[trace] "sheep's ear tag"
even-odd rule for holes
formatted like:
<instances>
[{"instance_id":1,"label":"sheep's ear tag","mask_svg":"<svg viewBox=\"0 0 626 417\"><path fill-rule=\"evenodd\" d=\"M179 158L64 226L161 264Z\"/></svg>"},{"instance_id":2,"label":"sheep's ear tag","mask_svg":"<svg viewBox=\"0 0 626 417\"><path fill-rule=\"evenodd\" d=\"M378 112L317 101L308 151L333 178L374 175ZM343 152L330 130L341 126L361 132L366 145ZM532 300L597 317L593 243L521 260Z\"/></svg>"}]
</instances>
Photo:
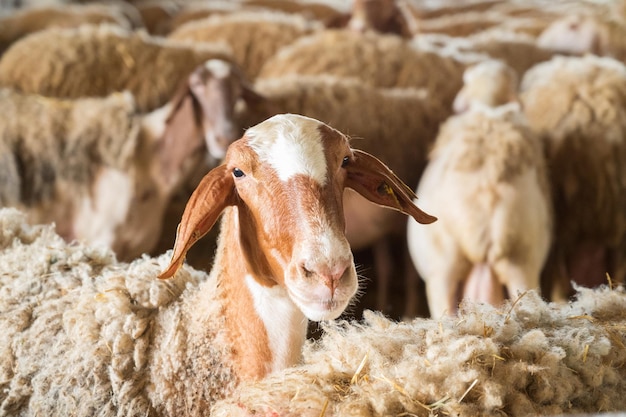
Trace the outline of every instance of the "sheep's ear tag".
<instances>
[{"instance_id":1,"label":"sheep's ear tag","mask_svg":"<svg viewBox=\"0 0 626 417\"><path fill-rule=\"evenodd\" d=\"M393 199L399 207L400 203L396 195L393 190L386 182L382 182L377 189L377 192L382 196L387 196Z\"/></svg>"},{"instance_id":2,"label":"sheep's ear tag","mask_svg":"<svg viewBox=\"0 0 626 417\"><path fill-rule=\"evenodd\" d=\"M376 204L390 208L411 216L418 222L424 224L432 223L438 219L426 213L417 207L414 202L417 198L411 189L405 184L383 163L375 157L361 150L353 149L354 161L347 166L348 172L348 179L346 186L353 189L372 202Z\"/></svg>"}]
</instances>

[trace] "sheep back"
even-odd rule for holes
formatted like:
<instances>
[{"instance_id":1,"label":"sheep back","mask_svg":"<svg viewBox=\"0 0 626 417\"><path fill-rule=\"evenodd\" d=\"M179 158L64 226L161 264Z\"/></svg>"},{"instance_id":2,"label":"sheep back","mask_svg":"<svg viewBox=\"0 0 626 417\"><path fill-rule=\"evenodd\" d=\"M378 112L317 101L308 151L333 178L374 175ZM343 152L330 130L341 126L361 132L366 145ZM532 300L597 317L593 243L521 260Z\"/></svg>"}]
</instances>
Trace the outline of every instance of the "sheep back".
<instances>
[{"instance_id":1,"label":"sheep back","mask_svg":"<svg viewBox=\"0 0 626 417\"><path fill-rule=\"evenodd\" d=\"M147 112L162 106L172 97L182 81L199 65L212 57L232 61L230 52L225 45L193 45L151 37L143 32L133 32L107 25L97 26L85 26L74 29L50 29L32 34L15 43L0 59L0 85L14 88L22 92L62 98L77 98L91 96L105 96L111 93L127 90L134 94L139 111Z\"/></svg>"},{"instance_id":2,"label":"sheep back","mask_svg":"<svg viewBox=\"0 0 626 417\"><path fill-rule=\"evenodd\" d=\"M259 78L275 78L289 74L314 75L327 73L337 76L358 78L370 85L387 88L396 87L405 87L426 88L433 98L438 97L445 106L450 105L455 95L462 86L463 65L451 58L444 57L432 51L420 50L414 47L407 41L394 35L379 34L374 32L358 33L348 30L326 30L299 39L281 50L264 65L259 74Z\"/></svg>"},{"instance_id":3,"label":"sheep back","mask_svg":"<svg viewBox=\"0 0 626 417\"><path fill-rule=\"evenodd\" d=\"M298 15L287 14L267 11L263 12L242 12L213 16L205 19L193 21L181 26L169 35L170 39L185 41L204 42L224 42L232 48L234 57L250 80L256 78L263 64L281 48L293 42L298 38L324 28L321 23L312 21Z\"/></svg>"}]
</instances>

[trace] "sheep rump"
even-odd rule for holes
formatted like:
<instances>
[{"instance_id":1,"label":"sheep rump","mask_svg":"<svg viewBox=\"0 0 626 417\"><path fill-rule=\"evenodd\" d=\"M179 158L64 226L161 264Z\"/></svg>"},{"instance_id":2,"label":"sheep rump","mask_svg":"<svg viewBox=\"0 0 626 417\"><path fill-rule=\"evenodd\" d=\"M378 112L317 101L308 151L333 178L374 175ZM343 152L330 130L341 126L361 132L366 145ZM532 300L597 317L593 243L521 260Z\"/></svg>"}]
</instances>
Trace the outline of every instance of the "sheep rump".
<instances>
[{"instance_id":1,"label":"sheep rump","mask_svg":"<svg viewBox=\"0 0 626 417\"><path fill-rule=\"evenodd\" d=\"M215 345L200 347L210 351L212 356L196 357L193 366L188 361L196 354L188 344L186 328L192 331L189 320L181 311L186 295L197 286L215 284L205 274L186 267L171 280L163 281L155 278L168 264L171 253L155 258L144 257L129 264L117 263L112 252L77 244L67 245L51 226L28 226L24 215L15 209L1 209L0 214L0 313L0 326L3 336L0 341L0 414L63 416L141 416L174 415L180 410L200 414L205 405L233 389L235 382L227 365L228 348L220 349L220 332L215 330ZM189 373L212 372L203 387L191 386ZM202 323L203 329L221 325L216 323Z\"/></svg>"},{"instance_id":2,"label":"sheep rump","mask_svg":"<svg viewBox=\"0 0 626 417\"><path fill-rule=\"evenodd\" d=\"M605 287L595 290L578 288L577 300L569 304L546 303L535 291L529 291L518 299L498 308L485 304L463 303L459 317L446 317L441 320L417 319L410 322L393 322L376 313L366 312L362 323L337 322L324 325L324 336L317 342L309 341L304 350L304 363L255 384L242 384L231 398L217 403L212 409L212 416L274 415L289 416L386 416L393 415L440 416L517 416L626 410L626 399L623 394L626 387L626 356L624 327L626 323L626 294L623 288L612 290Z\"/></svg>"}]
</instances>

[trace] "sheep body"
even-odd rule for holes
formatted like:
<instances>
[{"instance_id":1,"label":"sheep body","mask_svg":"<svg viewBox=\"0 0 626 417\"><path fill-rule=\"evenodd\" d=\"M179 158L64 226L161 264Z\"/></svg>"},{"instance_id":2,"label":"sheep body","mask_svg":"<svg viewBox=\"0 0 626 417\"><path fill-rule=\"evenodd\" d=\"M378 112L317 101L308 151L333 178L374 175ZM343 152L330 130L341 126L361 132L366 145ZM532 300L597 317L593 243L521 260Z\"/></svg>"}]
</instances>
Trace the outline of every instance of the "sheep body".
<instances>
[{"instance_id":1,"label":"sheep body","mask_svg":"<svg viewBox=\"0 0 626 417\"><path fill-rule=\"evenodd\" d=\"M52 27L67 28L76 27L86 24L100 24L105 23L118 25L123 28L132 29L132 23L121 11L116 5L95 4L83 5L72 4L68 5L53 5L41 7L30 7L21 9L9 15L0 17L0 56L12 43L29 34Z\"/></svg>"},{"instance_id":2,"label":"sheep body","mask_svg":"<svg viewBox=\"0 0 626 417\"><path fill-rule=\"evenodd\" d=\"M550 173L556 217L555 248L565 265L565 276L546 278L569 288L568 280L595 285L604 282L607 271L617 282L625 278L621 275L614 275L624 266L623 251L619 248L624 242L626 230L626 170L623 162L626 158L626 65L611 58L588 55L584 57L556 57L529 70L522 80L520 95L529 124L541 137L545 144L547 156L551 169ZM561 288L561 297L569 291Z\"/></svg>"},{"instance_id":3,"label":"sheep body","mask_svg":"<svg viewBox=\"0 0 626 417\"><path fill-rule=\"evenodd\" d=\"M298 38L324 28L321 23L312 21L297 15L269 11L257 12L240 12L214 16L205 19L195 20L179 27L167 37L171 39L182 41L225 43L232 49L234 58L250 80L255 79L265 61L275 54L279 49L293 42Z\"/></svg>"},{"instance_id":4,"label":"sheep body","mask_svg":"<svg viewBox=\"0 0 626 417\"><path fill-rule=\"evenodd\" d=\"M259 78L274 78L290 74L310 75L327 74L348 77L355 77L370 85L387 88L398 87L426 88L433 98L438 97L446 107L450 104L462 83L463 64L451 58L441 56L434 52L416 49L407 41L394 35L377 34L373 32L359 33L348 30L327 30L315 34L303 37L282 49L264 65L259 74Z\"/></svg>"},{"instance_id":5,"label":"sheep body","mask_svg":"<svg viewBox=\"0 0 626 417\"><path fill-rule=\"evenodd\" d=\"M551 243L551 208L547 174L541 143L529 130L517 103L492 109L475 107L465 113L448 119L441 128L418 188L421 202L443 220L427 229L419 229L409 222L408 241L412 258L418 271L426 283L429 308L432 316L437 317L455 312L459 295L499 304L503 297L502 286L506 287L511 298L526 290L539 288L541 271Z\"/></svg>"},{"instance_id":6,"label":"sheep body","mask_svg":"<svg viewBox=\"0 0 626 417\"><path fill-rule=\"evenodd\" d=\"M626 360L625 339L622 331L626 318L626 295L623 288L615 290L604 288L599 290L579 289L576 300L567 304L546 303L534 290L500 308L468 301L462 305L459 317L446 317L439 320L418 319L408 322L394 322L376 313L368 312L363 323L336 323L326 326L322 340L307 342L302 364L253 384L242 384L233 395L212 407L212 416L276 415L316 417L321 415L370 417L408 414L423 417L434 415L482 416L556 415L626 410L626 372L623 365Z\"/></svg>"},{"instance_id":7,"label":"sheep body","mask_svg":"<svg viewBox=\"0 0 626 417\"><path fill-rule=\"evenodd\" d=\"M74 29L50 29L32 34L14 44L12 48L3 55L0 61L0 85L14 88L23 92L63 98L77 98L91 96L104 96L114 92L127 90L133 93L139 110L145 112L161 107L171 98L182 81L199 65L212 58L232 60L230 52L225 45L192 45L153 37L141 32L132 32L111 26L86 26Z\"/></svg>"}]
</instances>

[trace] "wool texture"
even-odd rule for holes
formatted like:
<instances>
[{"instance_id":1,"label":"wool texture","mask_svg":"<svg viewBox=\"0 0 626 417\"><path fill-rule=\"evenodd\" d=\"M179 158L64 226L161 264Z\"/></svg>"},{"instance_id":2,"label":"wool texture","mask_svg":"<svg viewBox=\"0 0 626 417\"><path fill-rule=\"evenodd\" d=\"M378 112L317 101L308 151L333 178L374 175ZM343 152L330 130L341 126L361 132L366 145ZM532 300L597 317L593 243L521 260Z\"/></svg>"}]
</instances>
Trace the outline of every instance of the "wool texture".
<instances>
[{"instance_id":1,"label":"wool texture","mask_svg":"<svg viewBox=\"0 0 626 417\"><path fill-rule=\"evenodd\" d=\"M214 405L212 416L270 415L275 416L380 416L401 415L430 416L517 416L626 410L626 399L623 394L626 387L626 294L623 288L612 289L606 287L594 290L579 287L576 299L568 304L547 303L533 290L500 307L464 302L457 317L447 317L440 320L418 319L408 322L394 322L377 313L367 311L362 322L340 322L323 324L324 335L318 342L310 341L305 347L303 364L272 376L256 384L242 384L233 397Z\"/></svg>"}]
</instances>

